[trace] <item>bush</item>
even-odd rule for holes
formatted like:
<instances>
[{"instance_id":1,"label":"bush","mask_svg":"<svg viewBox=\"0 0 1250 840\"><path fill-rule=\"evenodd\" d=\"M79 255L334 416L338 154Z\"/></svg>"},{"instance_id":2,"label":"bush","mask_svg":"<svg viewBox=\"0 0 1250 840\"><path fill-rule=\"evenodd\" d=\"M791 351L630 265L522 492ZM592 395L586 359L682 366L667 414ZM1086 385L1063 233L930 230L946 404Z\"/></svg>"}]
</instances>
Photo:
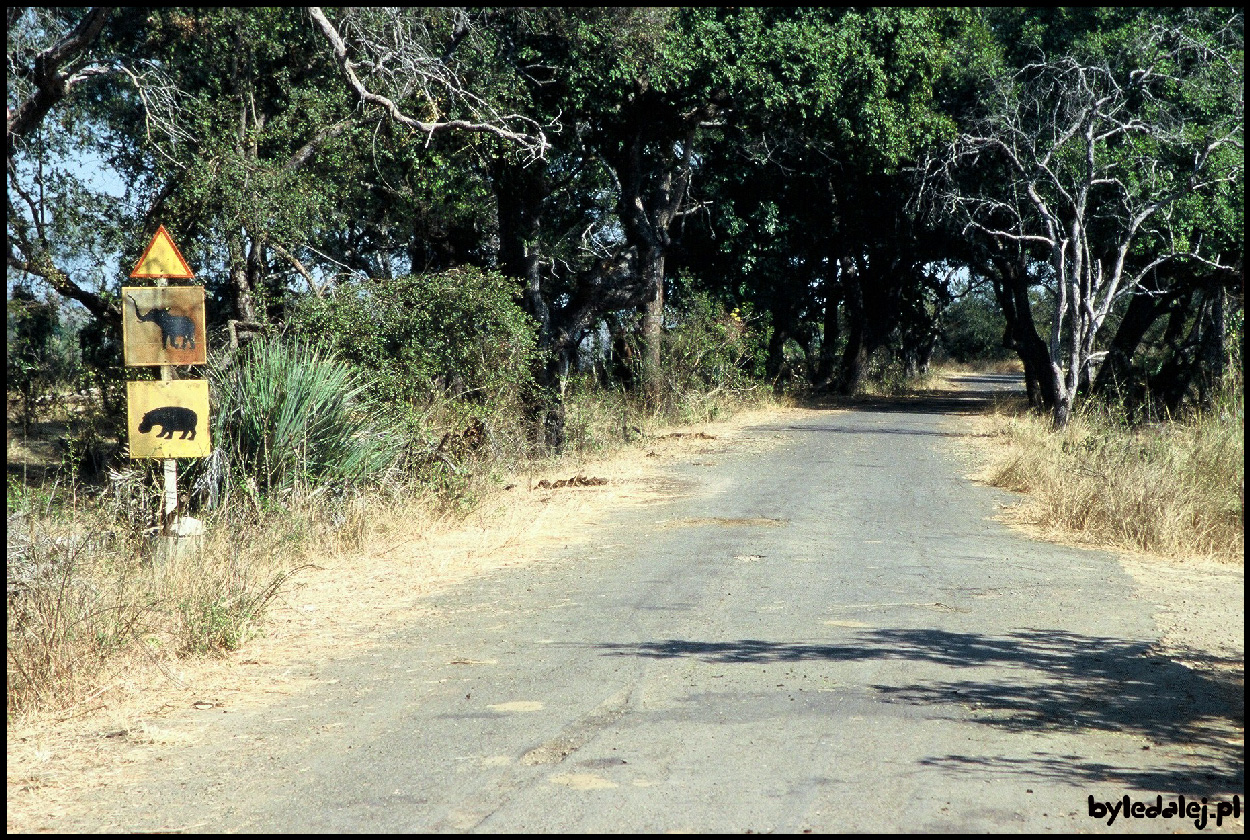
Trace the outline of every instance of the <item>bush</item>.
<instances>
[{"instance_id":1,"label":"bush","mask_svg":"<svg viewBox=\"0 0 1250 840\"><path fill-rule=\"evenodd\" d=\"M403 435L391 412L365 395L365 386L348 365L326 350L311 345L272 339L251 344L234 365L215 367L210 378L215 406L213 424L215 445L227 461L221 476L251 478L266 495L318 485L343 487L378 482L396 465L406 446Z\"/></svg>"},{"instance_id":2,"label":"bush","mask_svg":"<svg viewBox=\"0 0 1250 840\"><path fill-rule=\"evenodd\" d=\"M6 360L6 374L8 387L16 390L22 397L24 425L28 428L33 419L36 403L56 387L76 381L79 365L77 348L69 340L56 303L40 300L29 289L19 286L12 289L7 315L8 349Z\"/></svg>"},{"instance_id":3,"label":"bush","mask_svg":"<svg viewBox=\"0 0 1250 840\"><path fill-rule=\"evenodd\" d=\"M736 310L728 311L706 294L693 294L683 311L669 310L668 318L673 324L664 335L661 366L670 394L679 399L689 392L750 387L764 375L767 356L767 335L753 325L750 311Z\"/></svg>"},{"instance_id":4,"label":"bush","mask_svg":"<svg viewBox=\"0 0 1250 840\"><path fill-rule=\"evenodd\" d=\"M326 341L339 357L368 372L373 393L382 399L425 409L441 398L459 399L490 407L514 401L531 380L537 340L535 323L514 300L515 283L499 274L470 267L460 267L439 273L382 280L358 281L339 286L327 299L308 298L295 308L290 321L295 334Z\"/></svg>"}]
</instances>

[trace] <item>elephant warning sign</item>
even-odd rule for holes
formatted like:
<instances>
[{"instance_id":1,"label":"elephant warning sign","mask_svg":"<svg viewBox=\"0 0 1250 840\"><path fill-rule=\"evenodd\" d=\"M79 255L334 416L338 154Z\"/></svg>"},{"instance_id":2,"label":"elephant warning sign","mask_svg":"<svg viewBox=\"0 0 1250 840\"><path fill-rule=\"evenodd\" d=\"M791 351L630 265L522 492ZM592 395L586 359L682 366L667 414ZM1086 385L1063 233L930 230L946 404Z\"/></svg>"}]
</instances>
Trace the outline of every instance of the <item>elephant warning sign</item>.
<instances>
[{"instance_id":1,"label":"elephant warning sign","mask_svg":"<svg viewBox=\"0 0 1250 840\"><path fill-rule=\"evenodd\" d=\"M206 380L177 380L168 382L152 381L132 381L127 383L128 423L131 458L171 458L206 457L211 451L209 432L209 403L208 384Z\"/></svg>"},{"instance_id":2,"label":"elephant warning sign","mask_svg":"<svg viewBox=\"0 0 1250 840\"><path fill-rule=\"evenodd\" d=\"M173 365L201 365L206 363L205 318L205 295L203 286L123 287L122 292L123 316L122 322L125 363L130 366Z\"/></svg>"},{"instance_id":3,"label":"elephant warning sign","mask_svg":"<svg viewBox=\"0 0 1250 840\"><path fill-rule=\"evenodd\" d=\"M136 279L155 279L160 278L191 279L193 274L180 251L163 225L161 224L129 277Z\"/></svg>"}]
</instances>

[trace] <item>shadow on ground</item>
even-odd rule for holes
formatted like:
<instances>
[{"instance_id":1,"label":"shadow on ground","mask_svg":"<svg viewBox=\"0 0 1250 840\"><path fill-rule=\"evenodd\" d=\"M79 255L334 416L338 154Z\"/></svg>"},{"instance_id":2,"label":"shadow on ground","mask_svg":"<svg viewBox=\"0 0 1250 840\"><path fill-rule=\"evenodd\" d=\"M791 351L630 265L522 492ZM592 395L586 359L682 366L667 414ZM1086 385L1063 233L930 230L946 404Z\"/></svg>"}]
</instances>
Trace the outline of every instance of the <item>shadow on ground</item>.
<instances>
[{"instance_id":1,"label":"shadow on ground","mask_svg":"<svg viewBox=\"0 0 1250 840\"><path fill-rule=\"evenodd\" d=\"M687 657L725 665L742 664L895 660L936 663L955 669L1014 668L1020 676L998 672L991 679L965 678L899 685L871 685L885 702L935 707L956 705L972 710L971 721L1012 732L1117 732L1144 738L1143 754L1155 746L1181 748L1192 756L1183 766L1170 766L1152 758L1124 767L1037 751L1032 759L953 755L929 757L926 764L1041 776L1066 783L1114 783L1128 788L1186 795L1219 795L1243 792L1244 663L1223 660L1201 651L1186 651L1183 656L1197 667L1189 668L1160 653L1145 642L1082 635L1059 630L1026 629L999 636L928 629L883 629L857 632L854 639L840 644L781 642L748 639L722 642L668 640L636 644L600 643L604 655L667 659Z\"/></svg>"},{"instance_id":2,"label":"shadow on ground","mask_svg":"<svg viewBox=\"0 0 1250 840\"><path fill-rule=\"evenodd\" d=\"M1024 400L1024 383L1022 374L967 374L949 377L956 386L956 390L926 390L898 396L867 396L842 397L829 395L812 395L803 400L804 406L815 409L837 409L872 412L934 414L978 414L990 411L998 404L1006 402L1018 403Z\"/></svg>"}]
</instances>

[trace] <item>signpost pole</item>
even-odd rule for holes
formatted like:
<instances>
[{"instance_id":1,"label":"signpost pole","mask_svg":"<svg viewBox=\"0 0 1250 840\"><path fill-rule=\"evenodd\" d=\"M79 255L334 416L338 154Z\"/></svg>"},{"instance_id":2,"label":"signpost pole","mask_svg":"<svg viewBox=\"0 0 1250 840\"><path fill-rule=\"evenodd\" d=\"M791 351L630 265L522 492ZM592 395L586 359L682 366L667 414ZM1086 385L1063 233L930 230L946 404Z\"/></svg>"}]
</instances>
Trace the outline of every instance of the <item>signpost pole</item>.
<instances>
[{"instance_id":1,"label":"signpost pole","mask_svg":"<svg viewBox=\"0 0 1250 840\"><path fill-rule=\"evenodd\" d=\"M169 535L178 503L176 461L171 458L163 459L164 483L164 495L162 523L162 533ZM161 382L169 382L175 379L172 365L161 365ZM169 281L165 278L160 278L156 281L158 286L166 286Z\"/></svg>"}]
</instances>

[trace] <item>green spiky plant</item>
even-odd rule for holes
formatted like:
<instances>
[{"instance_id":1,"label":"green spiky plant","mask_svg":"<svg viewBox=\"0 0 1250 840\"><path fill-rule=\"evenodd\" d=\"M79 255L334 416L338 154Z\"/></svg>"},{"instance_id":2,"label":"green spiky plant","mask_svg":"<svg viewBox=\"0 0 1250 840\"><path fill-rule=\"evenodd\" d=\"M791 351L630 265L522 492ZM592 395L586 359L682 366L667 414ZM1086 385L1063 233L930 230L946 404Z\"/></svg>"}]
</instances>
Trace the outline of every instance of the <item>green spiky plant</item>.
<instances>
[{"instance_id":1,"label":"green spiky plant","mask_svg":"<svg viewBox=\"0 0 1250 840\"><path fill-rule=\"evenodd\" d=\"M235 478L251 479L266 496L281 492L329 486L346 487L381 482L397 467L405 448L400 425L386 407L366 398L366 385L356 373L329 351L312 344L274 338L253 343L232 365L215 370L211 380L215 390L214 441L224 453Z\"/></svg>"}]
</instances>

